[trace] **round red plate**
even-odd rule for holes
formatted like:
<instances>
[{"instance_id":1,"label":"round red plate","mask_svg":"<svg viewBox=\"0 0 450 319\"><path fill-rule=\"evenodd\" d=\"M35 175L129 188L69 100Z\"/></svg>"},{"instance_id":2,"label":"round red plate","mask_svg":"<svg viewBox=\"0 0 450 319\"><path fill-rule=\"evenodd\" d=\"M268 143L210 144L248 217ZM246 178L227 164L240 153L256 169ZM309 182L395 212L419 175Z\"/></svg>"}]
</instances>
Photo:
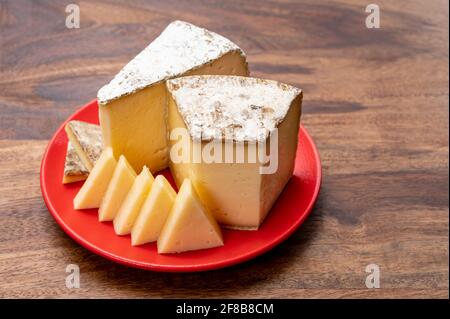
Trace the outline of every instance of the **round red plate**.
<instances>
[{"instance_id":1,"label":"round red plate","mask_svg":"<svg viewBox=\"0 0 450 319\"><path fill-rule=\"evenodd\" d=\"M222 247L170 255L158 255L155 243L135 247L131 246L130 236L116 236L111 222L104 223L98 222L96 209L77 211L73 210L73 199L83 182L63 185L62 180L67 143L67 139L63 123L50 141L42 160L40 176L41 188L45 202L51 214L66 233L83 246L95 253L121 264L144 269L157 271L180 272L205 271L224 267L243 262L264 253L283 241L295 231L303 222L309 214L318 195L321 181L321 166L318 153L311 138L302 126L299 135L299 144L295 166L294 175L288 183L261 227L258 231L245 231L223 230L224 243ZM66 122L75 119L98 124L98 108L96 99L83 107L69 118ZM161 172L171 180L170 171Z\"/></svg>"}]
</instances>

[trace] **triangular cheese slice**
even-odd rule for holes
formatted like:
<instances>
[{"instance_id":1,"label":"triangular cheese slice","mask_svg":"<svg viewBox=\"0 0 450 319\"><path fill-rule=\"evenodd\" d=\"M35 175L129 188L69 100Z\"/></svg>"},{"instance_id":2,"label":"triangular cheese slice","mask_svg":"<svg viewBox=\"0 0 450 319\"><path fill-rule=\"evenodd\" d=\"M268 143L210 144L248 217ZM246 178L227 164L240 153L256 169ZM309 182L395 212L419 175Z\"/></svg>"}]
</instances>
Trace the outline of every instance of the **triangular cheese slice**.
<instances>
[{"instance_id":1,"label":"triangular cheese slice","mask_svg":"<svg viewBox=\"0 0 450 319\"><path fill-rule=\"evenodd\" d=\"M125 235L130 233L144 201L147 196L154 181L154 179L148 168L144 166L140 174L136 178L131 188L120 207L113 221L115 231L117 235Z\"/></svg>"},{"instance_id":2,"label":"triangular cheese slice","mask_svg":"<svg viewBox=\"0 0 450 319\"><path fill-rule=\"evenodd\" d=\"M212 215L200 200L190 180L186 179L183 183L180 189L168 218L158 239L157 246L159 253L172 253L203 249L221 246L223 245L223 241L220 228Z\"/></svg>"},{"instance_id":3,"label":"triangular cheese slice","mask_svg":"<svg viewBox=\"0 0 450 319\"><path fill-rule=\"evenodd\" d=\"M302 91L292 86L274 81L247 77L206 75L183 77L167 81L169 95L168 108L168 125L172 132L187 132L180 140L171 139L171 170L178 187L185 178L190 178L202 200L214 215L217 221L224 226L230 228L256 230L262 222L293 173L297 146L302 97ZM187 161L178 163L174 155L178 149L191 150L200 149L201 155L200 161L188 153ZM207 155L215 155L216 150L218 155L203 158ZM261 154L266 155L261 161Z\"/></svg>"},{"instance_id":4,"label":"triangular cheese slice","mask_svg":"<svg viewBox=\"0 0 450 319\"><path fill-rule=\"evenodd\" d=\"M99 221L112 221L116 215L121 205L132 186L135 180L137 175L134 170L123 155L119 159L118 163L114 171L113 175L98 212L99 216Z\"/></svg>"},{"instance_id":5,"label":"triangular cheese slice","mask_svg":"<svg viewBox=\"0 0 450 319\"><path fill-rule=\"evenodd\" d=\"M69 140L67 144L67 149L64 168L63 184L72 183L72 182L81 181L87 179L88 175L89 175L89 171L84 165L80 159L72 143Z\"/></svg>"},{"instance_id":6,"label":"triangular cheese slice","mask_svg":"<svg viewBox=\"0 0 450 319\"><path fill-rule=\"evenodd\" d=\"M87 179L75 197L73 202L75 209L99 208L110 181L117 163L110 148L106 148L101 155L96 164L90 173Z\"/></svg>"},{"instance_id":7,"label":"triangular cheese slice","mask_svg":"<svg viewBox=\"0 0 450 319\"><path fill-rule=\"evenodd\" d=\"M80 159L86 168L90 171L94 166L101 154L103 149L101 130L99 125L89 123L81 121L73 120L66 124L65 129L69 140L75 148L78 155Z\"/></svg>"},{"instance_id":8,"label":"triangular cheese slice","mask_svg":"<svg viewBox=\"0 0 450 319\"><path fill-rule=\"evenodd\" d=\"M133 59L115 76L113 80L98 91L99 115L105 145L112 147L116 156L124 154L137 172L146 164L153 173L168 167L168 155L165 116L167 112L165 103L166 95L165 80L172 78L186 75L205 74L225 74L248 75L248 69L244 52L233 42L218 34L182 21L174 21L149 45Z\"/></svg>"},{"instance_id":9,"label":"triangular cheese slice","mask_svg":"<svg viewBox=\"0 0 450 319\"><path fill-rule=\"evenodd\" d=\"M143 205L131 232L132 244L134 246L156 241L165 223L176 197L176 193L166 178L162 175L158 175L155 179L150 191Z\"/></svg>"}]
</instances>

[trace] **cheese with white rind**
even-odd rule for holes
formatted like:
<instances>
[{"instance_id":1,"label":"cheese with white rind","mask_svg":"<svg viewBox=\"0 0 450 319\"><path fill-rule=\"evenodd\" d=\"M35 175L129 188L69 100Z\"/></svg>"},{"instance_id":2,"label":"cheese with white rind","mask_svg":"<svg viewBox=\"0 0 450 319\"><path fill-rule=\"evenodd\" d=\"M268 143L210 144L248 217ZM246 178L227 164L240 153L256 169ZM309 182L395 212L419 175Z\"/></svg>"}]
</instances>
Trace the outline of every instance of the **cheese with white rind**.
<instances>
[{"instance_id":1,"label":"cheese with white rind","mask_svg":"<svg viewBox=\"0 0 450 319\"><path fill-rule=\"evenodd\" d=\"M156 241L165 223L176 197L176 193L166 178L162 175L158 175L155 180L147 197L140 211L131 233L132 245L135 246Z\"/></svg>"},{"instance_id":2,"label":"cheese with white rind","mask_svg":"<svg viewBox=\"0 0 450 319\"><path fill-rule=\"evenodd\" d=\"M77 154L75 149L70 141L68 141L64 169L63 184L72 183L72 182L81 181L87 179L88 175L89 175L89 171L84 165Z\"/></svg>"},{"instance_id":3,"label":"cheese with white rind","mask_svg":"<svg viewBox=\"0 0 450 319\"><path fill-rule=\"evenodd\" d=\"M187 178L191 179L201 199L213 214L219 223L228 228L252 230L257 230L292 175L297 147L302 95L301 90L291 86L273 81L245 77L227 76L189 76L167 81L169 94L168 109L168 127L172 130L179 128L186 130L189 134L188 139L179 138L170 141L170 147L172 151L179 148L189 151L186 162L178 163L172 160L170 164L171 171L178 186ZM197 164L194 159L194 149L200 149L203 155L213 142L231 147L232 163L224 161L224 154L220 161L208 163L203 160ZM272 174L261 174L262 163L258 159L252 162L249 155L252 146L255 146L254 152L258 154L260 148L265 146L268 154L271 144L270 137L275 137L278 133L277 144L273 144L277 165ZM237 162L238 149L245 155L241 164Z\"/></svg>"},{"instance_id":4,"label":"cheese with white rind","mask_svg":"<svg viewBox=\"0 0 450 319\"><path fill-rule=\"evenodd\" d=\"M132 186L121 205L113 221L115 231L117 235L126 235L130 233L144 201L148 194L154 181L154 179L148 168L144 166L140 174L136 178Z\"/></svg>"},{"instance_id":5,"label":"cheese with white rind","mask_svg":"<svg viewBox=\"0 0 450 319\"><path fill-rule=\"evenodd\" d=\"M100 89L98 93L99 115L102 131L104 144L113 148L116 157L124 155L137 172L146 164L153 173L168 167L168 144L166 136L166 117L167 113L165 80L186 75L211 74L223 74L248 75L248 68L245 55L239 47L229 40L217 34L182 21L175 21L168 26L155 40L132 60L117 74L111 82Z\"/></svg>"},{"instance_id":6,"label":"cheese with white rind","mask_svg":"<svg viewBox=\"0 0 450 319\"><path fill-rule=\"evenodd\" d=\"M129 95L154 84L180 75L188 71L194 70L200 67L212 62L230 52L235 52L244 57L245 53L235 44L226 38L218 34L182 21L174 21L168 25L164 31L142 51L125 66L113 79L110 83L102 87L98 92L98 103L103 105L124 96Z\"/></svg>"},{"instance_id":7,"label":"cheese with white rind","mask_svg":"<svg viewBox=\"0 0 450 319\"><path fill-rule=\"evenodd\" d=\"M82 209L97 208L99 207L103 199L117 163L110 148L106 148L103 152L84 183L75 197L73 203L76 210Z\"/></svg>"},{"instance_id":8,"label":"cheese with white rind","mask_svg":"<svg viewBox=\"0 0 450 319\"><path fill-rule=\"evenodd\" d=\"M177 106L191 136L195 140L209 141L214 139L222 141L227 140L241 142L248 142L265 141L284 119L294 99L301 94L301 90L292 86L275 81L256 78L233 76L190 76L174 79L167 82L168 89Z\"/></svg>"},{"instance_id":9,"label":"cheese with white rind","mask_svg":"<svg viewBox=\"0 0 450 319\"><path fill-rule=\"evenodd\" d=\"M135 180L137 175L124 156L120 156L120 157L102 202L98 211L99 221L112 221L116 215L120 207L132 186Z\"/></svg>"},{"instance_id":10,"label":"cheese with white rind","mask_svg":"<svg viewBox=\"0 0 450 319\"><path fill-rule=\"evenodd\" d=\"M103 147L101 129L99 125L89 123L81 121L73 120L66 123L65 130L69 140L75 148L78 155L84 166L90 171L93 167L103 151Z\"/></svg>"},{"instance_id":11,"label":"cheese with white rind","mask_svg":"<svg viewBox=\"0 0 450 319\"><path fill-rule=\"evenodd\" d=\"M196 192L190 180L186 179L183 183L176 198L166 222L161 232L157 242L158 253L177 253L194 250L205 249L222 246L223 240L220 228L213 216L203 204Z\"/></svg>"}]
</instances>

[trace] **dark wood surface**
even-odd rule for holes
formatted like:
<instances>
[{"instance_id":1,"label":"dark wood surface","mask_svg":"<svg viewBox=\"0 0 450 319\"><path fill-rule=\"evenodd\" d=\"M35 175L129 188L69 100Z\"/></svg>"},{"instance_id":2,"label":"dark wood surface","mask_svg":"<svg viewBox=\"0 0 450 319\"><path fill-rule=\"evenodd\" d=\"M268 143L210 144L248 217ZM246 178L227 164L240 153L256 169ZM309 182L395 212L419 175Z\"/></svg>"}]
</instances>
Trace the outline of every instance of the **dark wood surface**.
<instances>
[{"instance_id":1,"label":"dark wood surface","mask_svg":"<svg viewBox=\"0 0 450 319\"><path fill-rule=\"evenodd\" d=\"M79 1L81 12L81 29L67 29L65 25L67 1L0 0L0 297L339 297L430 297L449 298L449 278L449 142L448 1L377 1L381 9L381 29L365 28L365 2L353 0L329 1L171 1ZM79 246L60 229L47 211L40 192L39 179L40 161L48 140L62 121L79 107L95 97L97 90L174 19L186 20L218 32L238 43L247 53L252 75L280 80L304 89L304 114L302 121L316 142L323 164L323 184L317 204L309 219L291 238L270 252L247 263L207 273L183 274L162 274L127 268L104 259ZM65 287L66 264L79 264L81 271L81 289L69 289ZM381 271L381 289L367 289L365 267L372 263L378 264Z\"/></svg>"}]
</instances>

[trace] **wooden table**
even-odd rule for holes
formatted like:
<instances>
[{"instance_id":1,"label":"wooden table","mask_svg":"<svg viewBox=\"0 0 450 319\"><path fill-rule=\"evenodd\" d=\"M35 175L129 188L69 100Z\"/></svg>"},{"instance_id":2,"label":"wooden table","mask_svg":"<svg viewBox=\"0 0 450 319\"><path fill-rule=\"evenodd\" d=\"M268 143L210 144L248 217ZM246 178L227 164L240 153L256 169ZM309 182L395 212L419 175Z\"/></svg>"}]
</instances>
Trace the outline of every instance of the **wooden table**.
<instances>
[{"instance_id":1,"label":"wooden table","mask_svg":"<svg viewBox=\"0 0 450 319\"><path fill-rule=\"evenodd\" d=\"M421 2L376 1L381 10L381 29L367 29L365 23L367 2L344 0L327 2L286 0L282 1L131 1L127 5L116 1L78 1L81 11L81 29L65 28L67 1L0 0L0 297L279 297L296 298L449 297L449 142L448 1ZM61 122L79 107L94 98L99 87L106 83L122 66L154 38L174 19L186 20L218 32L238 43L247 53L252 74L293 84L304 89L304 114L302 121L318 145L323 165L323 184L316 207L307 222L288 240L270 252L247 263L207 273L179 274L154 273L124 267L99 257L76 244L57 225L45 207L39 187L39 165L47 142ZM381 289L368 289L365 284L367 264L378 264L381 274ZM81 271L81 289L66 289L67 264L79 264Z\"/></svg>"}]
</instances>

